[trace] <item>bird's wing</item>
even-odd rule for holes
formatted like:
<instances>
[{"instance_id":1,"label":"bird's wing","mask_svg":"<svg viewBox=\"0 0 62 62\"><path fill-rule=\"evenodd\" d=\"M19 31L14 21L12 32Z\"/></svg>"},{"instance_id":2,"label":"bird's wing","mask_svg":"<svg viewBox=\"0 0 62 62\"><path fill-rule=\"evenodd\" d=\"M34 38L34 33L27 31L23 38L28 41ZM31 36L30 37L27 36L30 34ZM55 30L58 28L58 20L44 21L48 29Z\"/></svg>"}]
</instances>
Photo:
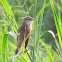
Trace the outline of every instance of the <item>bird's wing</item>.
<instances>
[{"instance_id":1,"label":"bird's wing","mask_svg":"<svg viewBox=\"0 0 62 62\"><path fill-rule=\"evenodd\" d=\"M25 42L25 50L27 46L29 41L29 36Z\"/></svg>"},{"instance_id":2,"label":"bird's wing","mask_svg":"<svg viewBox=\"0 0 62 62\"><path fill-rule=\"evenodd\" d=\"M19 32L18 30L17 41L17 46L20 48L24 40L24 31L23 33L22 28Z\"/></svg>"}]
</instances>

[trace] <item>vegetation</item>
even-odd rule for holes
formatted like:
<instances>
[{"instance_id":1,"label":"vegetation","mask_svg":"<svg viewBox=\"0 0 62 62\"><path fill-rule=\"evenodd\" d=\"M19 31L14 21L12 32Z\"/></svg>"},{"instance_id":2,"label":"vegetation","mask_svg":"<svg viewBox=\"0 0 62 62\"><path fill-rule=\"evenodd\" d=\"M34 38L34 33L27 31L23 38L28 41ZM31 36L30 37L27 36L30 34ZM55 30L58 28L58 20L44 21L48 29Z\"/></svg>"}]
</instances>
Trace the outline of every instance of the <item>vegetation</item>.
<instances>
[{"instance_id":1,"label":"vegetation","mask_svg":"<svg viewBox=\"0 0 62 62\"><path fill-rule=\"evenodd\" d=\"M62 18L62 7L61 9L62 4L62 0L0 0L0 62L9 62L13 61L14 62L19 62L17 61L22 62L57 62L55 61L59 62L62 62L62 20L61 22ZM32 27L32 29L30 41L27 48L29 50L25 50L24 48L24 44L21 49L20 54L19 54L16 56L14 56L15 51L17 46L17 30L19 26L20 26L22 21L24 17L27 17L25 16L30 16L34 18L34 21ZM38 19L38 21L35 20L36 19Z\"/></svg>"}]
</instances>

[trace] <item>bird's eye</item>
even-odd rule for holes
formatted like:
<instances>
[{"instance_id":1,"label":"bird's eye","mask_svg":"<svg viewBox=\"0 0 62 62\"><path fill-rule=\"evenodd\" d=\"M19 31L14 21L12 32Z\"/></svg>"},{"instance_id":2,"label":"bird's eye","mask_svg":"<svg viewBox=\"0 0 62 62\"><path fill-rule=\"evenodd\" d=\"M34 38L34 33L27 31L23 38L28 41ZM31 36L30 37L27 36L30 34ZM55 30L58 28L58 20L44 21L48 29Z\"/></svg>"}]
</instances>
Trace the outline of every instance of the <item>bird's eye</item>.
<instances>
[{"instance_id":1,"label":"bird's eye","mask_svg":"<svg viewBox=\"0 0 62 62\"><path fill-rule=\"evenodd\" d=\"M31 20L30 18L29 20Z\"/></svg>"}]
</instances>

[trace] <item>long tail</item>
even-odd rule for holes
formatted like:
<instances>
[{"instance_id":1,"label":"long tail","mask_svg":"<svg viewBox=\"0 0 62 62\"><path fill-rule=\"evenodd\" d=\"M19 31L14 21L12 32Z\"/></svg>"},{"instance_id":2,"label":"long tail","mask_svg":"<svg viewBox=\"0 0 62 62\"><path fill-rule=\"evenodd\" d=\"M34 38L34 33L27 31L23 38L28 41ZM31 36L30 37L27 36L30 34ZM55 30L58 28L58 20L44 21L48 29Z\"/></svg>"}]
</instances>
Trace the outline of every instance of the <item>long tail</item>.
<instances>
[{"instance_id":1,"label":"long tail","mask_svg":"<svg viewBox=\"0 0 62 62\"><path fill-rule=\"evenodd\" d=\"M15 52L16 55L18 52L18 47Z\"/></svg>"}]
</instances>

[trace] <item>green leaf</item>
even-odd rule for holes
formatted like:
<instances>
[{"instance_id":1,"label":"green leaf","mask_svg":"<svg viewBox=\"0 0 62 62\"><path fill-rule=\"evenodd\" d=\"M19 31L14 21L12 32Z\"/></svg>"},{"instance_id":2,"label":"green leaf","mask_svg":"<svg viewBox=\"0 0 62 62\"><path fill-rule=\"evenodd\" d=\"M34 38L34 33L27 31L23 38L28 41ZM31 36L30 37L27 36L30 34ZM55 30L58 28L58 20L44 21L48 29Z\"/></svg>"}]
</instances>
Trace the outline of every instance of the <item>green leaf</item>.
<instances>
[{"instance_id":1,"label":"green leaf","mask_svg":"<svg viewBox=\"0 0 62 62\"><path fill-rule=\"evenodd\" d=\"M62 31L61 22L60 24L61 20L59 19L58 18L55 11L54 7L53 2L54 1L50 0L51 5L53 13L56 26L58 36L61 48L62 50L62 38L61 40L62 36Z\"/></svg>"},{"instance_id":2,"label":"green leaf","mask_svg":"<svg viewBox=\"0 0 62 62\"><path fill-rule=\"evenodd\" d=\"M27 61L23 56L22 58L23 62L27 62Z\"/></svg>"},{"instance_id":3,"label":"green leaf","mask_svg":"<svg viewBox=\"0 0 62 62\"><path fill-rule=\"evenodd\" d=\"M18 57L16 57L18 60L22 62L22 61L23 60Z\"/></svg>"},{"instance_id":4,"label":"green leaf","mask_svg":"<svg viewBox=\"0 0 62 62\"><path fill-rule=\"evenodd\" d=\"M1 2L3 5L5 9L7 14L10 21L12 21L13 28L16 33L17 33L17 28L16 30L17 27L15 19L13 14L7 2L5 1L7 0L1 0ZM16 27L16 28L15 29L15 27Z\"/></svg>"},{"instance_id":5,"label":"green leaf","mask_svg":"<svg viewBox=\"0 0 62 62\"><path fill-rule=\"evenodd\" d=\"M39 41L41 29L42 22L44 10L45 8L46 0L44 0L44 2L43 6L39 12L37 16L37 19L40 15L39 25L38 30L38 34L36 47L37 47L37 46L39 43Z\"/></svg>"},{"instance_id":6,"label":"green leaf","mask_svg":"<svg viewBox=\"0 0 62 62\"><path fill-rule=\"evenodd\" d=\"M4 34L3 38L2 49L2 53L3 51L2 56L3 62L5 62L5 53L6 49L7 41L8 34Z\"/></svg>"},{"instance_id":7,"label":"green leaf","mask_svg":"<svg viewBox=\"0 0 62 62\"><path fill-rule=\"evenodd\" d=\"M49 33L52 35L55 41L56 46L59 53L61 53L60 49L60 45L58 43L57 38L56 40L55 35L53 31L49 30L45 32L40 35L40 38L46 33L48 32Z\"/></svg>"}]
</instances>

